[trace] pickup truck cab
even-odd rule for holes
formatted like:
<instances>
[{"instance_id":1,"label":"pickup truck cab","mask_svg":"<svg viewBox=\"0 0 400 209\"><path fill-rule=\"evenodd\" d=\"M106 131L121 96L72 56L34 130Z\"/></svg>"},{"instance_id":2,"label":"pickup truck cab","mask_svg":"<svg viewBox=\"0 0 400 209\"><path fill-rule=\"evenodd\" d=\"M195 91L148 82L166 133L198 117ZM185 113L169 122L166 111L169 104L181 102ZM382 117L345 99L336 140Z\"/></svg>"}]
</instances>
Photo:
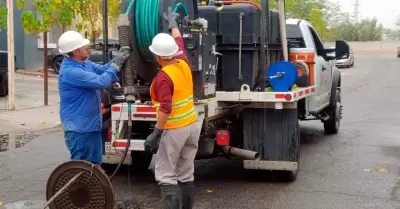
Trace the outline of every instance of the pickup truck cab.
<instances>
[{"instance_id":1,"label":"pickup truck cab","mask_svg":"<svg viewBox=\"0 0 400 209\"><path fill-rule=\"evenodd\" d=\"M308 119L307 114L319 118L324 123L325 133L337 133L339 129L342 109L340 94L341 88L341 73L335 65L335 61L337 58L348 57L350 52L349 46L346 41L336 41L336 46L332 48L325 48L321 39L312 25L307 21L299 19L288 19L286 21L287 39L289 47L289 56L292 61L305 61L308 65L310 70L309 74L313 81L316 88L315 94L309 97L304 112L305 117L299 119Z\"/></svg>"}]
</instances>

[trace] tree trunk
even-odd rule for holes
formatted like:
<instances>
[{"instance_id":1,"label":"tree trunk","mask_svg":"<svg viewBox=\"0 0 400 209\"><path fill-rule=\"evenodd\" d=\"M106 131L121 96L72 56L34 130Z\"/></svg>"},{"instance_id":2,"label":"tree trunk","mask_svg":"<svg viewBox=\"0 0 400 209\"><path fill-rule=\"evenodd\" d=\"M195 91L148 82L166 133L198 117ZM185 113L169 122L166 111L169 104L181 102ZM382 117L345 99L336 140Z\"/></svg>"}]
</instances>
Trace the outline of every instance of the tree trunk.
<instances>
[{"instance_id":1,"label":"tree trunk","mask_svg":"<svg viewBox=\"0 0 400 209\"><path fill-rule=\"evenodd\" d=\"M92 39L93 45L97 44L95 42L97 34L95 30L93 30L92 33Z\"/></svg>"},{"instance_id":2,"label":"tree trunk","mask_svg":"<svg viewBox=\"0 0 400 209\"><path fill-rule=\"evenodd\" d=\"M44 88L44 105L47 106L48 104L48 65L47 61L48 51L48 44L47 46L48 40L47 32L44 32L43 34L44 54Z\"/></svg>"}]
</instances>

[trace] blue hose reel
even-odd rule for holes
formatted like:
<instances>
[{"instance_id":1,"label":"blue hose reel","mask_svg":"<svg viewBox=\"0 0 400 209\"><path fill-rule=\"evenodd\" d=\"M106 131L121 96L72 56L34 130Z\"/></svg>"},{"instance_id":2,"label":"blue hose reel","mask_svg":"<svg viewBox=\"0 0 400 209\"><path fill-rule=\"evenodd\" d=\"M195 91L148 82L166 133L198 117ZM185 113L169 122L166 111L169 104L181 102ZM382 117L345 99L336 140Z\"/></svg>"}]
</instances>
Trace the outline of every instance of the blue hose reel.
<instances>
[{"instance_id":1,"label":"blue hose reel","mask_svg":"<svg viewBox=\"0 0 400 209\"><path fill-rule=\"evenodd\" d=\"M277 62L272 64L269 69L267 74L269 82L275 92L284 92L291 91L293 86L296 82L298 78L298 71L296 65L290 62L286 61L279 61Z\"/></svg>"}]
</instances>

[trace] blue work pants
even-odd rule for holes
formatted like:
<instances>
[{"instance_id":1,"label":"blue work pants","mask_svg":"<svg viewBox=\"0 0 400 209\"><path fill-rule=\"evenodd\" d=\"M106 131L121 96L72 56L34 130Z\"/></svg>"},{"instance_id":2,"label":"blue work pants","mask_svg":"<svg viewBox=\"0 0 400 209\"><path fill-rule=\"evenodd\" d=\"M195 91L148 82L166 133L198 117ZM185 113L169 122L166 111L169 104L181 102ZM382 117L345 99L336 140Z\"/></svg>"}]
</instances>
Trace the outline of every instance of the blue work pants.
<instances>
[{"instance_id":1,"label":"blue work pants","mask_svg":"<svg viewBox=\"0 0 400 209\"><path fill-rule=\"evenodd\" d=\"M85 160L98 165L101 165L102 161L102 136L101 131L95 132L81 133L70 131L65 131L64 133L65 137L66 145L70 153L71 160Z\"/></svg>"}]
</instances>

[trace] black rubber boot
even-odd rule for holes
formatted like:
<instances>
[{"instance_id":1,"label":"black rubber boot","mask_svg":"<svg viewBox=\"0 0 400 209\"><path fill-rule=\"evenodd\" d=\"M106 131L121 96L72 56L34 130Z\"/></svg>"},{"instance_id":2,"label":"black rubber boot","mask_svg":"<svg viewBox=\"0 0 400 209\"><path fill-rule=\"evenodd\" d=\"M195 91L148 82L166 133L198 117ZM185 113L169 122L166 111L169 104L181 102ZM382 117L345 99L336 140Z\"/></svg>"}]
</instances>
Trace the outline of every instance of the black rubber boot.
<instances>
[{"instance_id":1,"label":"black rubber boot","mask_svg":"<svg viewBox=\"0 0 400 209\"><path fill-rule=\"evenodd\" d=\"M186 183L181 183L182 195L182 209L192 209L194 204L195 192L195 187L193 182L184 182Z\"/></svg>"},{"instance_id":2,"label":"black rubber boot","mask_svg":"<svg viewBox=\"0 0 400 209\"><path fill-rule=\"evenodd\" d=\"M181 209L182 207L182 199L181 189L179 185L160 185L163 202L163 209Z\"/></svg>"}]
</instances>

